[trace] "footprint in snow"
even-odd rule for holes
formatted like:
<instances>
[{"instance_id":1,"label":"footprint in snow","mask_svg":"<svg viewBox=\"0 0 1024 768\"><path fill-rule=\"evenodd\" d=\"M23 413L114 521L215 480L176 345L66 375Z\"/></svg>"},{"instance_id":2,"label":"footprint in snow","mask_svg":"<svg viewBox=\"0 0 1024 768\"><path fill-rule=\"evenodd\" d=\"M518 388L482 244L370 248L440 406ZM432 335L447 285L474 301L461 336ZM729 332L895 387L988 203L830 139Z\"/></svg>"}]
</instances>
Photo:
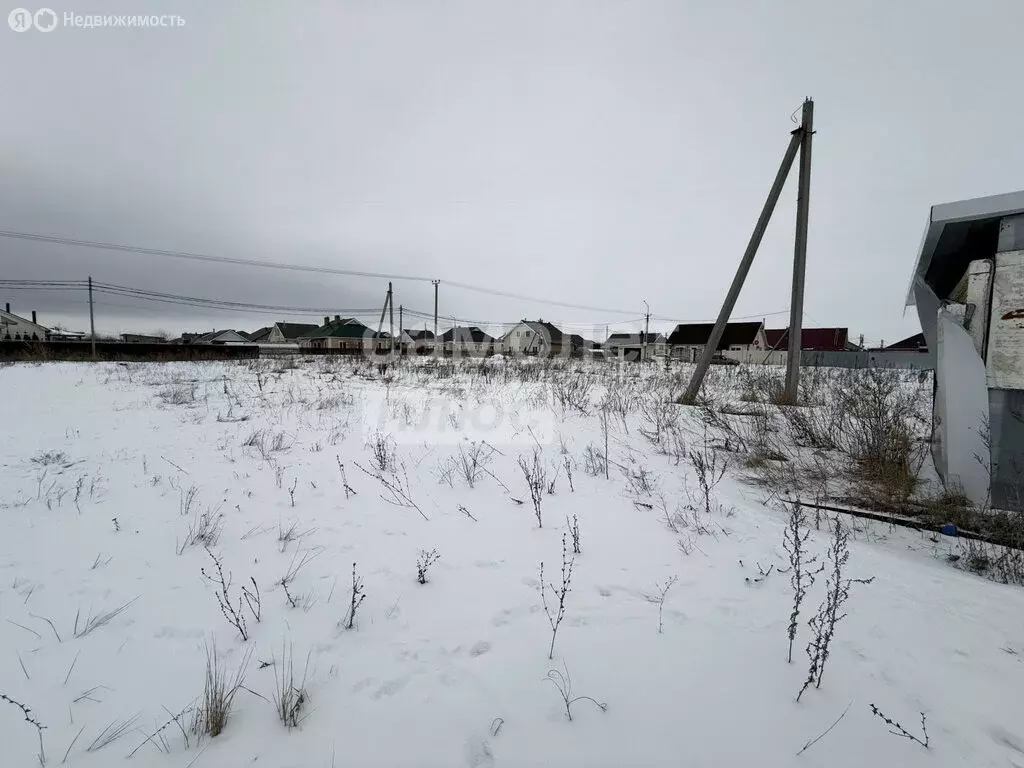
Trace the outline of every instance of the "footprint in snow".
<instances>
[{"instance_id":1,"label":"footprint in snow","mask_svg":"<svg viewBox=\"0 0 1024 768\"><path fill-rule=\"evenodd\" d=\"M391 696L401 691L409 683L411 676L408 675L390 680L384 683L371 697L375 699L379 699Z\"/></svg>"},{"instance_id":2,"label":"footprint in snow","mask_svg":"<svg viewBox=\"0 0 1024 768\"><path fill-rule=\"evenodd\" d=\"M492 648L491 643L484 641L478 641L469 651L471 657L478 657L488 652Z\"/></svg>"},{"instance_id":3,"label":"footprint in snow","mask_svg":"<svg viewBox=\"0 0 1024 768\"><path fill-rule=\"evenodd\" d=\"M474 737L467 740L464 749L466 764L471 768L492 768L495 763L492 751L487 741L479 738Z\"/></svg>"}]
</instances>

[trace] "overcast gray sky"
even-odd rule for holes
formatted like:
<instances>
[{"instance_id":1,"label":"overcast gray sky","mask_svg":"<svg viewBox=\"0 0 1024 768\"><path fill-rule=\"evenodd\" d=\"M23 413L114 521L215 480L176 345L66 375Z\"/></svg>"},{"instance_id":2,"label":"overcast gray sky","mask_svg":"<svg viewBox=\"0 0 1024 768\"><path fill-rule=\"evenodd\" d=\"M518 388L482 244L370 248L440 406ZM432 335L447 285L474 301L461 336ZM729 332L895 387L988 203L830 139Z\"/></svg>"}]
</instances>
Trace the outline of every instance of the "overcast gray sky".
<instances>
[{"instance_id":1,"label":"overcast gray sky","mask_svg":"<svg viewBox=\"0 0 1024 768\"><path fill-rule=\"evenodd\" d=\"M871 2L672 0L331 0L322 2L54 0L53 10L78 14L179 14L184 27L0 31L4 116L0 123L0 228L228 256L437 277L548 299L633 312L574 310L441 286L441 314L486 322L542 317L578 329L641 317L645 299L654 314L682 322L714 319L788 140L790 116L808 94L816 103L805 325L849 326L852 336L891 340L918 331L915 313L902 313L908 279L931 204L1024 188L1022 0L880 0ZM173 293L261 303L348 308L380 305L385 281L207 264L0 239L0 278L95 279ZM771 328L787 323L795 209L795 171L733 314L765 316ZM223 314L102 296L96 312L99 331L254 327L291 316ZM0 298L47 320L88 327L83 295L10 291ZM430 283L395 282L395 303L431 310ZM21 3L2 0L3 17Z\"/></svg>"}]
</instances>

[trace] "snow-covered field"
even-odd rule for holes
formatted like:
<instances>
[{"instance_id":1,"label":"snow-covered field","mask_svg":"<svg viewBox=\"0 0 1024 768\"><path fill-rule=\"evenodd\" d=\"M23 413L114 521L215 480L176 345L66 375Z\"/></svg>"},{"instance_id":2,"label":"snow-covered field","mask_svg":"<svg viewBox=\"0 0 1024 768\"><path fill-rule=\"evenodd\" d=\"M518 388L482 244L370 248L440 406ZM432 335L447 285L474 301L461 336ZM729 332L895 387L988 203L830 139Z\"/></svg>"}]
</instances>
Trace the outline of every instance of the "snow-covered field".
<instances>
[{"instance_id":1,"label":"snow-covered field","mask_svg":"<svg viewBox=\"0 0 1024 768\"><path fill-rule=\"evenodd\" d=\"M596 409L587 416L551 397L550 373L525 382L503 365L459 367L448 377L415 365L382 374L373 366L321 359L274 372L272 364L25 364L0 369L0 694L0 765L37 765L40 734L15 701L41 726L46 764L96 767L120 764L211 767L447 766L1024 766L1024 591L953 569L940 555L950 544L879 524L854 531L846 576L875 580L853 586L820 685L795 698L807 675L808 620L825 594L824 573L804 603L792 664L786 660L792 598L783 539L786 513L729 468L704 511L690 450L703 451L700 428L689 409L673 406L687 449L641 435L638 413L608 420L609 474L597 466L606 438ZM244 665L244 679L225 728L215 739L190 733L194 710L201 704L208 652L217 654L231 675ZM555 643L538 587L542 561L551 615L558 611L563 540L575 518L581 542ZM274 707L285 653L291 657L302 698L295 728L285 728ZM608 368L573 375L591 403L628 385ZM540 527L519 459L531 467L536 452L554 487L541 489ZM232 608L245 620L245 641L218 606L215 558L221 560ZM873 704L918 737L926 712L929 749L896 734L870 710ZM572 678L571 722L550 669ZM483 464L471 488L458 465L474 453ZM826 519L809 546L822 559L831 540ZM354 569L365 593L349 630ZM419 584L416 558L435 549L439 557ZM259 622L242 593L260 593ZM836 726L798 757L797 753L844 714ZM674 578L660 610L658 589Z\"/></svg>"}]
</instances>

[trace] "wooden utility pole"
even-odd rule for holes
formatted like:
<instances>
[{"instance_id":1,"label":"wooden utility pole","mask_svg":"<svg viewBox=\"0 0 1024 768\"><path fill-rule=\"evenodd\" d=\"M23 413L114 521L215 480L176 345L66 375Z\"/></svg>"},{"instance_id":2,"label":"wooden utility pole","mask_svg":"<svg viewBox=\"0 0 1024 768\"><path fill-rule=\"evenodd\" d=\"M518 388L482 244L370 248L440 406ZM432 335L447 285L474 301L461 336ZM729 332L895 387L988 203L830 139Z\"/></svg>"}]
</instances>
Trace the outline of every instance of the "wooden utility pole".
<instances>
[{"instance_id":1,"label":"wooden utility pole","mask_svg":"<svg viewBox=\"0 0 1024 768\"><path fill-rule=\"evenodd\" d=\"M802 183L808 185L802 196L804 230L802 246L798 216L797 248L805 257L806 247L806 221L809 186L810 160L810 142L808 135L812 127L805 122L791 133L791 139L765 203L706 345L685 393L679 400L683 403L694 403L711 361L717 349L775 207L798 151L802 152L801 173ZM801 256L799 266L794 263L794 275L800 269L799 294L800 305L799 311L802 316L803 268L805 259ZM813 115L813 102L808 98L804 104L804 120ZM792 323L789 332L791 346L794 338ZM794 356L790 354L787 366L792 365ZM795 359L799 365L799 350Z\"/></svg>"},{"instance_id":2,"label":"wooden utility pole","mask_svg":"<svg viewBox=\"0 0 1024 768\"><path fill-rule=\"evenodd\" d=\"M92 359L96 361L96 341L95 336L94 313L93 288L91 274L88 278L88 295L89 301L90 323L91 355Z\"/></svg>"},{"instance_id":3,"label":"wooden utility pole","mask_svg":"<svg viewBox=\"0 0 1024 768\"><path fill-rule=\"evenodd\" d=\"M401 342L401 338L404 332L403 305L400 305L399 310L399 342ZM399 344L399 350L401 353L401 344Z\"/></svg>"},{"instance_id":4,"label":"wooden utility pole","mask_svg":"<svg viewBox=\"0 0 1024 768\"><path fill-rule=\"evenodd\" d=\"M393 355L395 347L394 328L393 303L392 283L389 281L388 294L389 320L389 334L390 338L389 349L391 354Z\"/></svg>"},{"instance_id":5,"label":"wooden utility pole","mask_svg":"<svg viewBox=\"0 0 1024 768\"><path fill-rule=\"evenodd\" d=\"M813 101L807 98L802 106L801 140L795 242L789 330L789 342L784 399L787 403L796 404L798 398L802 343L802 323L806 262L806 252L808 228L812 138L813 134Z\"/></svg>"},{"instance_id":6,"label":"wooden utility pole","mask_svg":"<svg viewBox=\"0 0 1024 768\"><path fill-rule=\"evenodd\" d=\"M440 280L432 280L434 288L434 326L433 330L434 336L434 349L436 350L438 339L438 288Z\"/></svg>"},{"instance_id":7,"label":"wooden utility pole","mask_svg":"<svg viewBox=\"0 0 1024 768\"><path fill-rule=\"evenodd\" d=\"M648 302L644 301L646 313L645 316L645 324L644 335L642 341L642 347L641 362L646 362L647 358L647 350L649 330L649 319L650 315Z\"/></svg>"},{"instance_id":8,"label":"wooden utility pole","mask_svg":"<svg viewBox=\"0 0 1024 768\"><path fill-rule=\"evenodd\" d=\"M391 283L389 282L385 300L382 310L378 325L378 330L376 336L373 340L372 345L374 352L376 353L379 340L382 331L384 318L387 312L391 298Z\"/></svg>"}]
</instances>

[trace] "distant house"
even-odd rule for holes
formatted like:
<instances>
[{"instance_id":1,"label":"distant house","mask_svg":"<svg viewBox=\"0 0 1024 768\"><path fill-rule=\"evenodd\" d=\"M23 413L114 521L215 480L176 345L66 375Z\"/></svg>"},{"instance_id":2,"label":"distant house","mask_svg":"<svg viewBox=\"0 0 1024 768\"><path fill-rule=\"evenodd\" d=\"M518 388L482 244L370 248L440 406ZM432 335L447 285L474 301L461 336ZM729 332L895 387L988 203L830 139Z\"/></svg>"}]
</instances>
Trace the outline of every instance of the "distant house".
<instances>
[{"instance_id":1,"label":"distant house","mask_svg":"<svg viewBox=\"0 0 1024 768\"><path fill-rule=\"evenodd\" d=\"M541 320L533 321L523 320L514 326L502 337L500 345L502 353L513 355L559 356L571 354L571 341L563 332L551 323Z\"/></svg>"},{"instance_id":2,"label":"distant house","mask_svg":"<svg viewBox=\"0 0 1024 768\"><path fill-rule=\"evenodd\" d=\"M881 349L893 351L908 351L924 353L928 353L928 345L925 337L923 333L919 333L906 338L884 347Z\"/></svg>"},{"instance_id":3,"label":"distant house","mask_svg":"<svg viewBox=\"0 0 1024 768\"><path fill-rule=\"evenodd\" d=\"M31 312L31 321L11 313L9 302L4 310L0 311L0 340L11 341L43 341L48 339L52 333L51 329L36 323L36 311Z\"/></svg>"},{"instance_id":4,"label":"distant house","mask_svg":"<svg viewBox=\"0 0 1024 768\"><path fill-rule=\"evenodd\" d=\"M766 350L766 342L763 322L736 322L727 324L716 349L716 355L741 362L755 362L759 354ZM711 322L700 324L679 324L670 334L667 341L671 357L695 363L700 357L711 335L714 326Z\"/></svg>"},{"instance_id":5,"label":"distant house","mask_svg":"<svg viewBox=\"0 0 1024 768\"><path fill-rule=\"evenodd\" d=\"M192 337L187 343L198 344L230 345L249 344L250 340L237 331L229 330L215 331L207 333ZM183 334L183 340L188 336L192 336L189 334Z\"/></svg>"},{"instance_id":6,"label":"distant house","mask_svg":"<svg viewBox=\"0 0 1024 768\"><path fill-rule=\"evenodd\" d=\"M127 333L120 334L122 343L166 343L166 338L161 336Z\"/></svg>"},{"instance_id":7,"label":"distant house","mask_svg":"<svg viewBox=\"0 0 1024 768\"><path fill-rule=\"evenodd\" d=\"M244 336L254 343L266 343L266 340L274 326L265 326L253 332L241 332L243 336Z\"/></svg>"},{"instance_id":8,"label":"distant house","mask_svg":"<svg viewBox=\"0 0 1024 768\"><path fill-rule=\"evenodd\" d=\"M602 346L608 359L617 359L631 361L637 361L641 359L645 338L645 334L641 332L632 334L622 333L612 334ZM660 333L650 333L646 335L647 349L647 359L666 356L668 349L667 337Z\"/></svg>"},{"instance_id":9,"label":"distant house","mask_svg":"<svg viewBox=\"0 0 1024 768\"><path fill-rule=\"evenodd\" d=\"M445 355L455 356L484 357L494 354L500 347L500 341L491 336L476 326L455 327L442 334L440 338L441 349Z\"/></svg>"},{"instance_id":10,"label":"distant house","mask_svg":"<svg viewBox=\"0 0 1024 768\"><path fill-rule=\"evenodd\" d=\"M434 348L434 336L433 332L425 329L418 330L414 329L403 330L399 338L399 345L405 353L418 354L422 355L432 353Z\"/></svg>"},{"instance_id":11,"label":"distant house","mask_svg":"<svg viewBox=\"0 0 1024 768\"><path fill-rule=\"evenodd\" d=\"M848 340L848 328L802 328L800 338L802 351L830 351L835 352L848 351L850 347ZM788 329L766 329L764 333L768 350L781 351L788 351L789 337Z\"/></svg>"},{"instance_id":12,"label":"distant house","mask_svg":"<svg viewBox=\"0 0 1024 768\"><path fill-rule=\"evenodd\" d=\"M354 353L364 350L371 351L386 351L387 334L378 334L361 322L352 318L343 318L336 314L333 320L328 317L324 317L324 324L298 339L300 349L317 350L330 350Z\"/></svg>"},{"instance_id":13,"label":"distant house","mask_svg":"<svg viewBox=\"0 0 1024 768\"><path fill-rule=\"evenodd\" d=\"M251 340L262 344L296 344L300 338L315 331L320 327L315 324L277 322L268 329L261 329L250 336Z\"/></svg>"}]
</instances>

